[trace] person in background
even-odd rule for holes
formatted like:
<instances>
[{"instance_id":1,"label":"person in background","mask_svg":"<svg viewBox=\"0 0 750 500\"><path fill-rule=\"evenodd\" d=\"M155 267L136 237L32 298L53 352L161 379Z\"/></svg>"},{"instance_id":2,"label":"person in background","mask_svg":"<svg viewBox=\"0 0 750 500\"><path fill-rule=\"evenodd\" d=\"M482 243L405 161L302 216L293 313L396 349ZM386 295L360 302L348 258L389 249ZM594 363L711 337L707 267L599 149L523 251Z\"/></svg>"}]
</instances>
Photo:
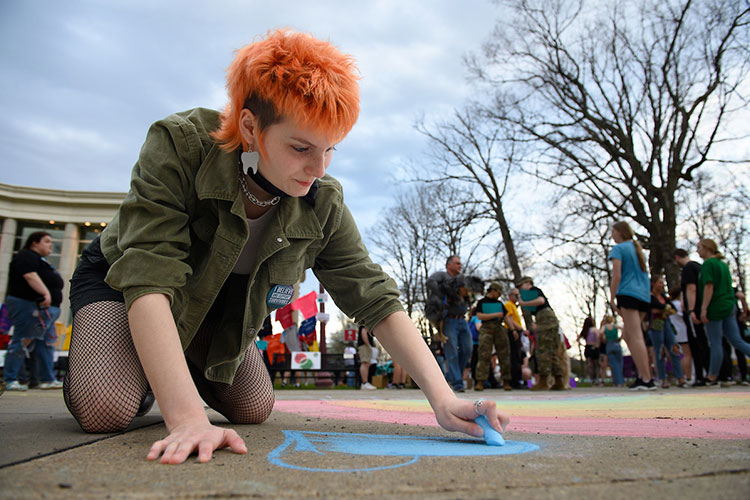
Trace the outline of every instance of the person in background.
<instances>
[{"instance_id":1,"label":"person in background","mask_svg":"<svg viewBox=\"0 0 750 500\"><path fill-rule=\"evenodd\" d=\"M646 315L650 310L650 288L645 257L639 243L634 240L634 232L627 222L621 221L612 225L612 237L616 244L611 250L609 258L612 262L612 275L610 287L612 310L618 313L623 319L623 336L630 351L639 375L630 387L631 390L656 390L652 376L642 328L642 323Z\"/></svg>"},{"instance_id":2,"label":"person in background","mask_svg":"<svg viewBox=\"0 0 750 500\"><path fill-rule=\"evenodd\" d=\"M704 326L700 319L701 292L698 287L701 265L697 262L690 260L688 252L679 248L674 251L675 261L681 269L681 282L680 280L682 308L684 321L687 328L688 341L695 371L695 381L691 386L696 387L706 386L706 376L708 372L710 352Z\"/></svg>"},{"instance_id":3,"label":"person in background","mask_svg":"<svg viewBox=\"0 0 750 500\"><path fill-rule=\"evenodd\" d=\"M524 331L521 314L517 306L518 300L520 300L520 291L516 288L512 288L508 295L508 299L504 304L507 313L504 322L507 329L511 348L511 372L512 376L511 385L514 389L527 387L523 382L523 366L525 362L526 354L522 344L522 339L524 335Z\"/></svg>"},{"instance_id":4,"label":"person in background","mask_svg":"<svg viewBox=\"0 0 750 500\"><path fill-rule=\"evenodd\" d=\"M578 343L585 342L584 357L586 358L588 375L591 382L592 386L596 384L600 371L599 358L600 360L599 346L601 341L600 336L600 331L595 326L594 321L590 316L585 319L581 332L578 337Z\"/></svg>"},{"instance_id":5,"label":"person in background","mask_svg":"<svg viewBox=\"0 0 750 500\"><path fill-rule=\"evenodd\" d=\"M478 360L479 332L481 328L481 322L476 315L476 306L474 306L469 313L470 318L469 321L469 327L472 337L472 355L470 361L470 370L471 378L470 380L475 387L477 381L476 374L476 368Z\"/></svg>"},{"instance_id":6,"label":"person in background","mask_svg":"<svg viewBox=\"0 0 750 500\"><path fill-rule=\"evenodd\" d=\"M602 321L602 332L607 341L607 355L610 367L612 373L613 383L615 387L624 387L625 383L623 373L623 354L620 342L622 338L612 315L606 315Z\"/></svg>"},{"instance_id":7,"label":"person in background","mask_svg":"<svg viewBox=\"0 0 750 500\"><path fill-rule=\"evenodd\" d=\"M360 360L361 389L372 390L377 388L370 383L370 368L372 359L377 356L376 353L373 357L373 350L377 349L374 345L374 338L372 335L364 325L360 325L358 331L358 337L357 348Z\"/></svg>"},{"instance_id":8,"label":"person in background","mask_svg":"<svg viewBox=\"0 0 750 500\"><path fill-rule=\"evenodd\" d=\"M661 382L661 386L666 389L670 387L667 376L665 357L670 356L672 368L678 387L686 387L681 364L680 353L676 348L680 345L676 343L669 318L676 313L669 302L668 298L664 293L664 279L660 276L652 276L651 281L651 310L649 326L649 333L653 344L658 377Z\"/></svg>"},{"instance_id":9,"label":"person in background","mask_svg":"<svg viewBox=\"0 0 750 500\"><path fill-rule=\"evenodd\" d=\"M53 266L49 264L45 258L51 254L53 246L51 237L48 232L39 231L29 235L22 249L16 254L11 262L9 272L8 294L6 300L9 316L14 326L13 333L6 355L3 375L7 390L26 391L28 387L17 380L22 365L28 352L33 357L40 382L39 389L60 389L63 385L55 378L54 367L54 344L56 340L55 323L60 314L60 306L62 299L63 279Z\"/></svg>"},{"instance_id":10,"label":"person in background","mask_svg":"<svg viewBox=\"0 0 750 500\"><path fill-rule=\"evenodd\" d=\"M702 298L700 310L700 318L706 328L710 349L710 360L708 380L708 385L716 385L723 358L722 338L724 335L733 346L747 356L750 356L750 344L741 339L736 317L736 298L729 269L715 241L710 239L701 239L697 246L697 252L704 261L702 265L699 280L699 287L702 292Z\"/></svg>"},{"instance_id":11,"label":"person in background","mask_svg":"<svg viewBox=\"0 0 750 500\"><path fill-rule=\"evenodd\" d=\"M688 339L688 328L685 322L684 313L682 308L681 291L681 287L674 287L669 292L669 300L676 313L669 316L669 320L675 333L675 340L676 344L675 349L678 353L682 352L681 365L686 384L692 378L693 372L693 364L690 346Z\"/></svg>"},{"instance_id":12,"label":"person in background","mask_svg":"<svg viewBox=\"0 0 750 500\"><path fill-rule=\"evenodd\" d=\"M519 301L520 305L528 310L533 314L536 325L536 341L535 352L540 381L532 390L565 390L565 385L562 379L562 372L557 354L560 339L559 332L559 322L547 299L542 290L534 286L532 278L525 276L518 281L517 285L521 292L522 297ZM535 297L528 300L523 299L524 291ZM554 378L554 383L550 387L548 379L551 374Z\"/></svg>"},{"instance_id":13,"label":"person in background","mask_svg":"<svg viewBox=\"0 0 750 500\"><path fill-rule=\"evenodd\" d=\"M479 391L484 390L484 385L489 376L492 352L494 346L502 377L504 390L508 391L512 390L511 383L510 358L510 346L507 331L503 325L503 319L506 313L503 303L499 299L503 289L498 282L492 282L488 287L486 296L478 301L476 307L477 317L482 323L482 327L479 333L479 343L477 369L477 380L474 390Z\"/></svg>"},{"instance_id":14,"label":"person in background","mask_svg":"<svg viewBox=\"0 0 750 500\"><path fill-rule=\"evenodd\" d=\"M448 382L455 392L465 392L464 379L464 372L471 357L472 349L472 339L466 316L469 306L469 294L461 274L462 264L459 255L451 255L446 260L446 270L434 273L427 279L427 287L433 296L441 297L447 305L442 328L442 332L446 339L443 345Z\"/></svg>"},{"instance_id":15,"label":"person in background","mask_svg":"<svg viewBox=\"0 0 750 500\"><path fill-rule=\"evenodd\" d=\"M392 387L396 389L402 389L406 388L407 372L395 361L393 361L393 370Z\"/></svg>"}]
</instances>

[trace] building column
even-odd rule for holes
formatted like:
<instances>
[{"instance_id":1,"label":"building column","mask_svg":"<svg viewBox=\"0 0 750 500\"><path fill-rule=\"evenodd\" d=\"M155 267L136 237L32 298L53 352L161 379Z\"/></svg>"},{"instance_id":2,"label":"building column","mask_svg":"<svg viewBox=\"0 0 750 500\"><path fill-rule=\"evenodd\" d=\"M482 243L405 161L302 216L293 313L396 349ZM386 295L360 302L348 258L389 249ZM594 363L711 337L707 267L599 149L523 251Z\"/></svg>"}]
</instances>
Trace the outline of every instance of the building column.
<instances>
[{"instance_id":1,"label":"building column","mask_svg":"<svg viewBox=\"0 0 750 500\"><path fill-rule=\"evenodd\" d=\"M0 235L0 302L4 302L7 290L9 273L9 267L13 254L13 249L16 236L17 226L17 221L12 218L6 218L3 223L2 232Z\"/></svg>"},{"instance_id":2,"label":"building column","mask_svg":"<svg viewBox=\"0 0 750 500\"><path fill-rule=\"evenodd\" d=\"M59 321L67 325L71 322L70 313L70 304L68 298L69 294L70 280L75 269L78 257L78 250L80 238L78 225L71 223L66 223L61 250L59 269L58 270L64 281L63 296L63 301L61 304L61 312Z\"/></svg>"}]
</instances>

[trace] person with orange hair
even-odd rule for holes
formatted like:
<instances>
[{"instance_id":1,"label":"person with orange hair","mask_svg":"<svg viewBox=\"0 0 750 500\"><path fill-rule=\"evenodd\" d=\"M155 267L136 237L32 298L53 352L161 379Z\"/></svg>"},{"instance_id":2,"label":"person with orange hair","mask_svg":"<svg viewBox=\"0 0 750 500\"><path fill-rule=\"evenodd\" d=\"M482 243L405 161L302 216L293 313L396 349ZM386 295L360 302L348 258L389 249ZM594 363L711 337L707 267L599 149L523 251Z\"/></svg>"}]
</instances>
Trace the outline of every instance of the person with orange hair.
<instances>
[{"instance_id":1,"label":"person with orange hair","mask_svg":"<svg viewBox=\"0 0 750 500\"><path fill-rule=\"evenodd\" d=\"M71 283L71 308L74 315L68 370L63 389L66 405L85 432L121 432L157 400L167 428L167 436L153 444L146 458L176 465L195 452L200 462L209 461L214 450L227 447L236 453L247 453L246 444L234 430L213 425L207 418L202 400L234 424L261 423L269 416L274 404L273 387L254 341L267 315L291 302L295 285L310 267L343 312L366 326L423 389L442 427L480 437L484 431L473 421L481 413L501 432L509 421L490 401L473 403L456 398L426 344L401 306L397 284L371 260L344 200L341 185L326 173L336 144L344 139L357 120L359 109L358 72L353 59L329 43L289 30L277 30L239 50L227 73L228 104L222 113L200 108L171 115L151 126L132 174L130 190L111 223L84 251Z\"/></svg>"}]
</instances>

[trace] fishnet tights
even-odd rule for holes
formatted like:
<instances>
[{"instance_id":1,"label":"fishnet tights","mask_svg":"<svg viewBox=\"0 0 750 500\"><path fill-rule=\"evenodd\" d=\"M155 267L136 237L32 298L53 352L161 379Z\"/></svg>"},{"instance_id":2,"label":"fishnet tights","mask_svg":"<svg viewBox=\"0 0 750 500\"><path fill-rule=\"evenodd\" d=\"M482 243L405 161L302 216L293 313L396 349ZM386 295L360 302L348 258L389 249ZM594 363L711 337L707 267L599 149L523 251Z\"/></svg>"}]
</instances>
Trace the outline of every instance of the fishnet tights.
<instances>
[{"instance_id":1,"label":"fishnet tights","mask_svg":"<svg viewBox=\"0 0 750 500\"><path fill-rule=\"evenodd\" d=\"M63 393L67 407L84 431L94 433L122 431L131 423L148 388L148 383L140 363L130 334L125 304L119 302L108 301L92 303L83 307L75 314L69 356L69 369L65 379ZM206 380L203 371L210 341L211 325L203 324L186 354L191 373L201 396L207 404L226 417L230 422L240 424L263 422L270 415L274 402L273 387L262 359L254 344L249 347L231 385Z\"/></svg>"}]
</instances>

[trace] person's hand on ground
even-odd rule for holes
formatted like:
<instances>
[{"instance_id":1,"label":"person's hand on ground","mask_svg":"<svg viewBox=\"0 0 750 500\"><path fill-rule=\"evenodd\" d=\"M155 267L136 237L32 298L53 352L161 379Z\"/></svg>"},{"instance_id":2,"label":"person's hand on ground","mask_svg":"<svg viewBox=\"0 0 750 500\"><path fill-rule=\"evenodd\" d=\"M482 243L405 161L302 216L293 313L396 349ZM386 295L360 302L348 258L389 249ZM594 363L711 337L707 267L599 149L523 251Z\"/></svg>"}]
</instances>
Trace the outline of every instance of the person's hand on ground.
<instances>
[{"instance_id":1,"label":"person's hand on ground","mask_svg":"<svg viewBox=\"0 0 750 500\"><path fill-rule=\"evenodd\" d=\"M494 429L501 433L503 433L510 420L506 414L498 410L494 401L490 400L481 400L481 405L476 402L453 398L443 407L435 410L436 417L440 425L445 429L451 431L459 431L474 437L483 437L484 433L481 427L473 421L480 414L485 415Z\"/></svg>"},{"instance_id":2,"label":"person's hand on ground","mask_svg":"<svg viewBox=\"0 0 750 500\"><path fill-rule=\"evenodd\" d=\"M180 425L174 428L165 439L154 442L147 456L147 460L155 460L161 456L161 464L179 464L185 461L190 454L198 451L198 462L208 462L212 457L212 451L228 447L236 454L247 454L247 448L241 437L233 429L227 429L212 425L208 421L197 423L188 423Z\"/></svg>"}]
</instances>

